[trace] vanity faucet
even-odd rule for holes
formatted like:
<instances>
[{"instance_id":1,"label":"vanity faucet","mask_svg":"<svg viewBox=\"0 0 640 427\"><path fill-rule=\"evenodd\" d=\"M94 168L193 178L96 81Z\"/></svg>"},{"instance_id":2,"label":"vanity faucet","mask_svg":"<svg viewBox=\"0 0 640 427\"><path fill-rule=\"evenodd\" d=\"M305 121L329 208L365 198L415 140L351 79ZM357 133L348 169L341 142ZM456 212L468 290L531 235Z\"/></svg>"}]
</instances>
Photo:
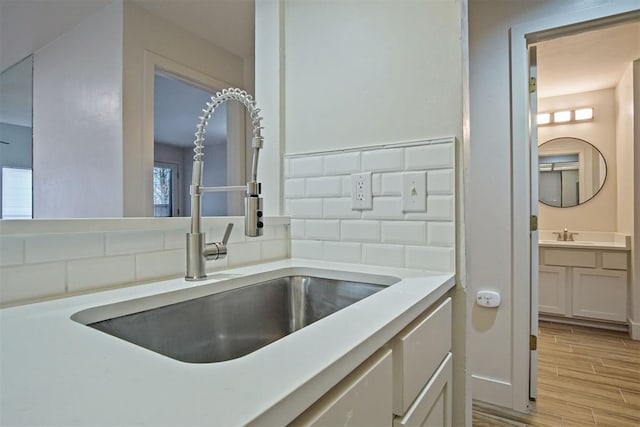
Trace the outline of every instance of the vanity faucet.
<instances>
[{"instance_id":1,"label":"vanity faucet","mask_svg":"<svg viewBox=\"0 0 640 427\"><path fill-rule=\"evenodd\" d=\"M201 197L204 192L246 191L245 198L245 235L251 237L261 236L263 232L263 201L260 196L261 190L261 185L257 180L257 173L259 152L263 144L260 110L256 107L256 103L246 91L235 88L230 88L216 93L206 105L195 132L192 181L190 188L191 198L191 224L190 231L186 236L186 272L185 279L191 281L201 280L206 278L205 268L206 260L224 258L227 253L227 244L233 224L228 225L223 238L221 242L206 243L205 233L201 231ZM230 100L236 100L246 107L250 115L253 131L252 145L253 151L251 177L245 186L232 186L210 187L202 186L202 182L204 162L204 137L209 120L217 107Z\"/></svg>"},{"instance_id":2,"label":"vanity faucet","mask_svg":"<svg viewBox=\"0 0 640 427\"><path fill-rule=\"evenodd\" d=\"M569 232L567 228L564 228L563 232L553 232L553 234L557 234L558 236L557 240L560 241L574 241L573 235L574 236L580 234L578 233Z\"/></svg>"}]
</instances>

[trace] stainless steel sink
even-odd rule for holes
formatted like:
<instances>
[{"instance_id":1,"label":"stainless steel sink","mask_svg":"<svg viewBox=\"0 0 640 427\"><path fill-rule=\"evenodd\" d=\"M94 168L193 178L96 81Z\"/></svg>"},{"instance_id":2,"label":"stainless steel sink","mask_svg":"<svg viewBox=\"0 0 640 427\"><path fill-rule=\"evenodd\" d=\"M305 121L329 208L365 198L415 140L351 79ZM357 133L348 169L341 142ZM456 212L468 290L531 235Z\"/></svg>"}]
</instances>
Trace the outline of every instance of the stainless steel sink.
<instances>
[{"instance_id":1,"label":"stainless steel sink","mask_svg":"<svg viewBox=\"0 0 640 427\"><path fill-rule=\"evenodd\" d=\"M193 363L210 363L234 359L248 354L377 292L384 289L385 285L374 284L306 276L286 276L239 288L88 324L88 326L177 360Z\"/></svg>"}]
</instances>

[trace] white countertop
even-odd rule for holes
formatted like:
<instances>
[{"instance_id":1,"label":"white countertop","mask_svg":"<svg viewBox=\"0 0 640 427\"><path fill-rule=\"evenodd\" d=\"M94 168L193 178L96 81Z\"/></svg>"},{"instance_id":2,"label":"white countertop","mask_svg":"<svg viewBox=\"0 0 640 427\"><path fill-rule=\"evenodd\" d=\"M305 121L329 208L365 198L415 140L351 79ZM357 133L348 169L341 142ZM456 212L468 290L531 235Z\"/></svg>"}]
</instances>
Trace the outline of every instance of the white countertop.
<instances>
[{"instance_id":1,"label":"white countertop","mask_svg":"<svg viewBox=\"0 0 640 427\"><path fill-rule=\"evenodd\" d=\"M248 424L283 425L290 421L401 330L414 318L454 286L454 275L409 270L304 260L285 260L218 272L204 282L188 282L178 279L49 301L0 310L0 425L50 425L68 426L107 425L116 426L151 425L202 425L231 426ZM177 290L192 289L195 294L208 286L216 292L230 288L225 278L266 272L283 268L314 268L401 277L401 281L319 321L245 356L230 361L207 364L191 364L174 360L73 321L70 316L88 308Z\"/></svg>"},{"instance_id":2,"label":"white countertop","mask_svg":"<svg viewBox=\"0 0 640 427\"><path fill-rule=\"evenodd\" d=\"M630 251L630 246L625 243L620 242L590 241L568 241L546 240L539 240L539 246L543 247L566 248L591 249L625 250Z\"/></svg>"}]
</instances>

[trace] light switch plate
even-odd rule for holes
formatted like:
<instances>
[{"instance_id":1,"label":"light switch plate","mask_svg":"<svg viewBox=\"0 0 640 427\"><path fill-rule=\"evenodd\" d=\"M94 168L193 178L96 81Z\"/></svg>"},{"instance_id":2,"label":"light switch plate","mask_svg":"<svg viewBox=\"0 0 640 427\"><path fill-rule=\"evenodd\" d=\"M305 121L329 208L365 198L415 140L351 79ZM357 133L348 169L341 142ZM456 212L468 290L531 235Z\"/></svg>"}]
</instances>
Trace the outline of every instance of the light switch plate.
<instances>
[{"instance_id":1,"label":"light switch plate","mask_svg":"<svg viewBox=\"0 0 640 427\"><path fill-rule=\"evenodd\" d=\"M426 180L427 174L423 171L421 172L405 172L402 176L402 209L406 212L422 212L426 211Z\"/></svg>"},{"instance_id":2,"label":"light switch plate","mask_svg":"<svg viewBox=\"0 0 640 427\"><path fill-rule=\"evenodd\" d=\"M372 177L371 172L364 172L366 173L351 174L352 189L351 193L352 205L352 210L365 209L372 209Z\"/></svg>"}]
</instances>

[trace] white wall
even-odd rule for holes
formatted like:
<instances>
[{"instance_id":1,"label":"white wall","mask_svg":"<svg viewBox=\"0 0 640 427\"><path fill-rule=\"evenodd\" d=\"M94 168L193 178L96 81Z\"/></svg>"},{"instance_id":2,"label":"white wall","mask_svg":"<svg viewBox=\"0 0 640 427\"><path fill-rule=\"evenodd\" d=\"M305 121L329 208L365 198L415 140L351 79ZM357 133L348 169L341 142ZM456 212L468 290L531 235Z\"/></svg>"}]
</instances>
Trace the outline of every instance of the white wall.
<instances>
[{"instance_id":1,"label":"white wall","mask_svg":"<svg viewBox=\"0 0 640 427\"><path fill-rule=\"evenodd\" d=\"M528 373L514 372L514 336L528 336L528 330L513 330L514 322L528 325L528 320L517 317L527 312L526 307L513 307L512 302L514 286L524 287L524 283L514 284L512 280L513 264L511 237L512 227L512 204L525 203L525 199L511 197L511 151L514 144L527 142L519 137L514 143L511 138L510 71L510 52L509 29L519 24L528 23L554 17L555 22L569 22L579 16L604 16L626 7L630 9L634 2L618 0L542 0L533 2L504 0L471 0L469 6L470 76L470 124L469 183L466 216L468 255L467 271L472 295L479 289L492 289L501 293L503 304L496 310L488 310L475 306L471 310L470 352L473 377L473 398L508 407L524 409L525 400L514 397L524 395L524 389L528 387ZM514 378L519 388L514 388Z\"/></svg>"},{"instance_id":2,"label":"white wall","mask_svg":"<svg viewBox=\"0 0 640 427\"><path fill-rule=\"evenodd\" d=\"M152 180L151 170L153 166L153 147L145 142L144 135L144 67L144 52L149 51L162 56L213 78L237 87L244 87L244 76L251 77L251 73L245 72L242 58L238 57L179 28L153 15L130 2L124 4L124 33L123 126L124 145L123 149L124 179L127 184L124 190L124 216L152 216L151 192Z\"/></svg>"},{"instance_id":3,"label":"white wall","mask_svg":"<svg viewBox=\"0 0 640 427\"><path fill-rule=\"evenodd\" d=\"M116 1L95 13L61 37L36 52L34 56L33 111L34 145L33 154L34 218L98 217L117 217L123 214L122 99L122 1Z\"/></svg>"},{"instance_id":4,"label":"white wall","mask_svg":"<svg viewBox=\"0 0 640 427\"><path fill-rule=\"evenodd\" d=\"M546 126L538 127L538 143L541 144L549 140L562 137L571 137L584 140L595 146L602 154L605 160L607 169L606 180L602 189L594 198L583 204L569 208L555 208L539 202L539 229L556 231L566 228L577 231L594 231L613 232L617 231L617 210L618 176L616 148L616 111L614 93L614 89L605 89L597 91L538 99L538 108L540 112L568 109L590 106L594 108L594 120L588 122Z\"/></svg>"},{"instance_id":5,"label":"white wall","mask_svg":"<svg viewBox=\"0 0 640 427\"><path fill-rule=\"evenodd\" d=\"M617 187L617 232L633 235L634 223L634 150L633 127L633 63L630 63L615 89L616 115L616 150L618 178Z\"/></svg>"},{"instance_id":6,"label":"white wall","mask_svg":"<svg viewBox=\"0 0 640 427\"><path fill-rule=\"evenodd\" d=\"M461 24L459 1L405 1L401 2L375 1L333 1L287 2L286 7L286 133L286 153L291 154L423 139L427 137L461 136L462 111Z\"/></svg>"},{"instance_id":7,"label":"white wall","mask_svg":"<svg viewBox=\"0 0 640 427\"><path fill-rule=\"evenodd\" d=\"M634 192L633 196L635 209L634 216L634 229L632 243L632 276L633 284L631 292L631 314L630 318L632 330L632 337L636 340L640 340L640 220L638 220L637 204L635 201L640 200L640 149L634 149ZM640 143L640 59L634 61L633 66L633 103L634 107L633 116L633 129L634 147Z\"/></svg>"}]
</instances>

